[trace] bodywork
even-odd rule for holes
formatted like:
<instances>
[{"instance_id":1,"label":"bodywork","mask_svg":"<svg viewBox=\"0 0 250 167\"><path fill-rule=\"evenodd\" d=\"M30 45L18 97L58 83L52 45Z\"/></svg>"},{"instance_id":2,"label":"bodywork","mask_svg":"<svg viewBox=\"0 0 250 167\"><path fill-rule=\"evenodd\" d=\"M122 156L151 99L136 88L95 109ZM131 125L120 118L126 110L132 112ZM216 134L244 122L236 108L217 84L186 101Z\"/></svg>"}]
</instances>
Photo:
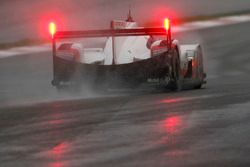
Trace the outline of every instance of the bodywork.
<instances>
[{"instance_id":1,"label":"bodywork","mask_svg":"<svg viewBox=\"0 0 250 167\"><path fill-rule=\"evenodd\" d=\"M73 31L57 32L53 40L53 65L54 77L52 83L55 87L63 84L67 84L73 81L76 82L88 82L90 81L99 84L105 81L112 81L117 80L134 84L148 81L150 79L156 79L165 81L167 86L169 81L171 81L174 70L173 66L173 56L179 63L178 70L180 70L181 82L183 83L192 81L192 84L201 85L204 83L204 73L201 47L197 44L193 45L179 45L179 41L171 39L171 29L167 30L163 28L146 28L138 27L136 22L126 21L127 22L117 21L112 23L112 29L108 30ZM101 47L89 47L85 47L86 43L73 42L63 43L58 47L56 47L56 41L60 39L68 39L71 38L103 38ZM101 40L93 40L99 44Z\"/></svg>"}]
</instances>

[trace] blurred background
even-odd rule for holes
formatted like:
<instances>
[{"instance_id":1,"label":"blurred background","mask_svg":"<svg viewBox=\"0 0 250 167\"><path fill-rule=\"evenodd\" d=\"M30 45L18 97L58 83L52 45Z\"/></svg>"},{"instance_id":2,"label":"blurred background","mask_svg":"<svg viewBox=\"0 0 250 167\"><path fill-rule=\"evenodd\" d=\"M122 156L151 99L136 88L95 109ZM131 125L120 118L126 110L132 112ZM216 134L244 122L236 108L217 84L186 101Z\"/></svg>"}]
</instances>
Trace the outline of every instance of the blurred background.
<instances>
[{"instance_id":1,"label":"blurred background","mask_svg":"<svg viewBox=\"0 0 250 167\"><path fill-rule=\"evenodd\" d=\"M201 16L216 15L238 12L248 11L250 8L250 1L248 0L201 0L151 0L128 0L124 1L112 0L35 0L0 0L0 43L17 41L24 39L39 39L48 37L47 26L50 21L56 21L59 30L71 29L69 30L96 28L109 28L109 22L113 19L126 19L129 8L131 8L134 19L142 25L153 25L160 24L162 19L167 16L173 19L177 25L179 21L184 21L189 18Z\"/></svg>"}]
</instances>

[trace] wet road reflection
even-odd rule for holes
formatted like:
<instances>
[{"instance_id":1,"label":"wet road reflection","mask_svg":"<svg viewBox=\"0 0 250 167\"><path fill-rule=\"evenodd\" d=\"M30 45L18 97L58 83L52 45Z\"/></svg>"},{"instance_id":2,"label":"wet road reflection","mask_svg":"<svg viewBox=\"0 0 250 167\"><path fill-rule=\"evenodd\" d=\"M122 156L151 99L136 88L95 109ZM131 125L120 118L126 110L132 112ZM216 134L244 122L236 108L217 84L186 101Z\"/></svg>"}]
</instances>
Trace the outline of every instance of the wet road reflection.
<instances>
[{"instance_id":1,"label":"wet road reflection","mask_svg":"<svg viewBox=\"0 0 250 167\"><path fill-rule=\"evenodd\" d=\"M48 154L52 161L55 161L49 164L51 165L48 166L55 167L64 167L65 165L64 161L62 160L65 158L65 154L69 148L69 143L65 142L61 143L57 145L50 150Z\"/></svg>"},{"instance_id":2,"label":"wet road reflection","mask_svg":"<svg viewBox=\"0 0 250 167\"><path fill-rule=\"evenodd\" d=\"M181 129L183 124L182 125L182 120L180 116L170 116L172 117L168 117L164 122L164 125L166 129L167 134L170 135L176 134L180 133Z\"/></svg>"},{"instance_id":3,"label":"wet road reflection","mask_svg":"<svg viewBox=\"0 0 250 167\"><path fill-rule=\"evenodd\" d=\"M178 98L175 98L171 99L165 99L161 100L161 103L175 103L180 101L182 100Z\"/></svg>"},{"instance_id":4,"label":"wet road reflection","mask_svg":"<svg viewBox=\"0 0 250 167\"><path fill-rule=\"evenodd\" d=\"M49 140L53 140L54 138L54 141L48 141L55 144L54 146L50 147L46 157L48 158L50 162L48 165L51 167L64 167L67 165L64 163L66 153L69 149L69 143L64 141L65 140L63 137L64 133L61 129L60 127L65 127L66 125L65 117L67 112L66 113L62 111L65 109L63 104L62 102L53 103L51 107L52 109L48 115L47 121L47 125L46 126L48 125L52 131L51 136L47 139Z\"/></svg>"}]
</instances>

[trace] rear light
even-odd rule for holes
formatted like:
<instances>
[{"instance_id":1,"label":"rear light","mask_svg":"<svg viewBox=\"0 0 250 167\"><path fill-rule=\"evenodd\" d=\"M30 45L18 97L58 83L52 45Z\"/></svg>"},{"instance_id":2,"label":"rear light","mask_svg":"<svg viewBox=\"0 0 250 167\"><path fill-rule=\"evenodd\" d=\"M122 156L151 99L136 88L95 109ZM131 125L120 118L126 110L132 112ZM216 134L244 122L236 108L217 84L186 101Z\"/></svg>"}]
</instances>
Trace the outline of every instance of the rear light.
<instances>
[{"instance_id":1,"label":"rear light","mask_svg":"<svg viewBox=\"0 0 250 167\"><path fill-rule=\"evenodd\" d=\"M165 18L164 21L164 28L168 31L170 28L170 20L167 18Z\"/></svg>"},{"instance_id":2,"label":"rear light","mask_svg":"<svg viewBox=\"0 0 250 167\"><path fill-rule=\"evenodd\" d=\"M51 36L53 39L56 32L56 24L53 22L52 21L49 25L49 31L51 35Z\"/></svg>"},{"instance_id":3,"label":"rear light","mask_svg":"<svg viewBox=\"0 0 250 167\"><path fill-rule=\"evenodd\" d=\"M192 64L193 69L196 65L196 62L193 58L192 63Z\"/></svg>"}]
</instances>

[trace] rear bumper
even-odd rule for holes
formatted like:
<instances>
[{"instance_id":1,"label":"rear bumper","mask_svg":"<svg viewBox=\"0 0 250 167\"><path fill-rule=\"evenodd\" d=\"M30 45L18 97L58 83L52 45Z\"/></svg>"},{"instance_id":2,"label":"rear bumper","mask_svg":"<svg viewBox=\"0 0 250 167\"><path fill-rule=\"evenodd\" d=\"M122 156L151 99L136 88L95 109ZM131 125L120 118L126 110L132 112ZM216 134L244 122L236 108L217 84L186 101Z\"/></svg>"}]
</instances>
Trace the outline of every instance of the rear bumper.
<instances>
[{"instance_id":1,"label":"rear bumper","mask_svg":"<svg viewBox=\"0 0 250 167\"><path fill-rule=\"evenodd\" d=\"M150 78L160 78L165 76L169 72L170 60L166 53L149 59L138 61L133 63L116 65L107 65L89 64L85 64L72 61L68 59L64 59L61 57L55 57L54 68L54 77L52 81L52 86L57 86L63 83L71 82L73 80L82 81L86 82L99 80L104 81L109 81L118 79L125 81L136 81L143 82Z\"/></svg>"}]
</instances>

